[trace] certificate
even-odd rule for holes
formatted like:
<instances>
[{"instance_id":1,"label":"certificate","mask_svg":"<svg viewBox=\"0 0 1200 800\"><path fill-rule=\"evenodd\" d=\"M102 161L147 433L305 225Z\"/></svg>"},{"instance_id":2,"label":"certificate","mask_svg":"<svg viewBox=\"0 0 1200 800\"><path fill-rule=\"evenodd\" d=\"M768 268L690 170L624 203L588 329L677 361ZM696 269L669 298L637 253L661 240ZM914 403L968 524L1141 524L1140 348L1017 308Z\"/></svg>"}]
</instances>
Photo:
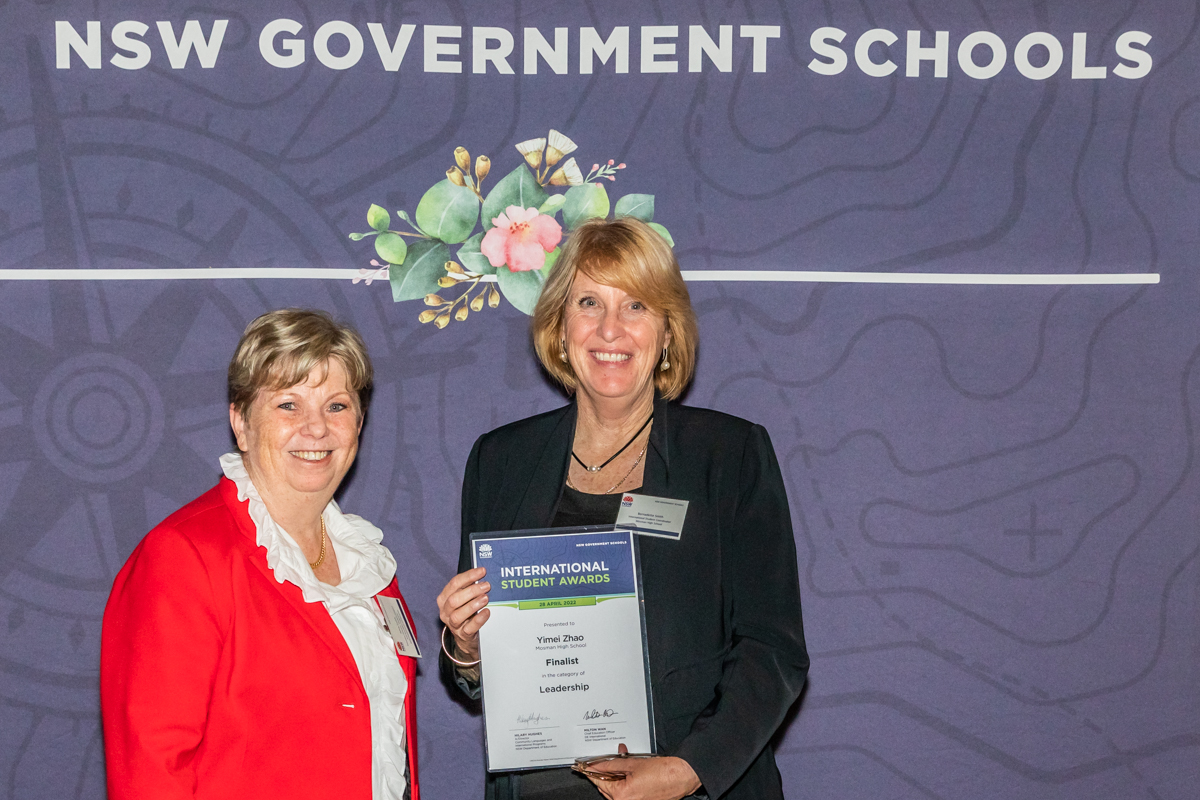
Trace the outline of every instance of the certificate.
<instances>
[{"instance_id":1,"label":"certificate","mask_svg":"<svg viewBox=\"0 0 1200 800\"><path fill-rule=\"evenodd\" d=\"M652 709L638 561L632 533L605 526L471 534L473 565L488 569L490 619L480 628L481 676L489 772L567 766L577 758L615 752L621 742L632 752L652 752L654 745Z\"/></svg>"}]
</instances>

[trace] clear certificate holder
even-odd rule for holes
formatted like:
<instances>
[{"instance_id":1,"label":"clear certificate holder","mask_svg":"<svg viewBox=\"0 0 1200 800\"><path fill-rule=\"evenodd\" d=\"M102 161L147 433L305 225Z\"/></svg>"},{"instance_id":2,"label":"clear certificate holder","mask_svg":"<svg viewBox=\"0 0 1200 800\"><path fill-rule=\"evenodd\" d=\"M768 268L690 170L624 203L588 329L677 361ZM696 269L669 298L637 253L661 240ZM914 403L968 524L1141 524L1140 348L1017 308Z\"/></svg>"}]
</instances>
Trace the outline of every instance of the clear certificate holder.
<instances>
[{"instance_id":1,"label":"clear certificate holder","mask_svg":"<svg viewBox=\"0 0 1200 800\"><path fill-rule=\"evenodd\" d=\"M635 534L612 525L471 533L472 565L488 569L490 618L480 631L481 678L488 771L497 772L572 766L577 759L615 752L622 742L631 752L654 753L654 721L640 564Z\"/></svg>"}]
</instances>

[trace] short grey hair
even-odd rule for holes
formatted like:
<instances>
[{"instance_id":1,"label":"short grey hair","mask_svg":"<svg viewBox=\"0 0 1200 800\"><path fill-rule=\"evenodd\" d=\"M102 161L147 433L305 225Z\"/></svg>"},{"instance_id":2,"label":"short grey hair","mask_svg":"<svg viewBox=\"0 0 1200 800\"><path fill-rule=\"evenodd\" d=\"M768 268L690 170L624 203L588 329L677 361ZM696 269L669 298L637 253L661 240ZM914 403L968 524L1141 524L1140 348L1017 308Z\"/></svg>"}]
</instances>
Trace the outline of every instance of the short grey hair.
<instances>
[{"instance_id":1,"label":"short grey hair","mask_svg":"<svg viewBox=\"0 0 1200 800\"><path fill-rule=\"evenodd\" d=\"M304 382L313 369L319 368L327 372L330 359L337 359L347 374L348 388L357 399L359 419L365 414L373 382L373 370L364 341L354 328L340 324L324 311L290 308L267 312L249 323L242 335L228 368L228 400L244 419L248 419L251 406L259 391L283 389Z\"/></svg>"}]
</instances>

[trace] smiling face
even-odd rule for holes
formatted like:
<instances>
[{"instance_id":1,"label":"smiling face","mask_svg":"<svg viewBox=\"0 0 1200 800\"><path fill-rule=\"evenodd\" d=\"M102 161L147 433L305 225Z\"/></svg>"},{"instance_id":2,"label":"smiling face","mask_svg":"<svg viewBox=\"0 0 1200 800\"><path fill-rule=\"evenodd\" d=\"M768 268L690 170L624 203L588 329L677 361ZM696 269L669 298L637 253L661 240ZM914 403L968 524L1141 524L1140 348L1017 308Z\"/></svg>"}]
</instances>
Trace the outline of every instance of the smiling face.
<instances>
[{"instance_id":1,"label":"smiling face","mask_svg":"<svg viewBox=\"0 0 1200 800\"><path fill-rule=\"evenodd\" d=\"M653 395L654 370L670 337L663 316L647 307L635 297L618 288L598 283L582 272L578 272L568 293L563 330L569 362L578 379L578 390L591 401L622 400L633 403Z\"/></svg>"},{"instance_id":2,"label":"smiling face","mask_svg":"<svg viewBox=\"0 0 1200 800\"><path fill-rule=\"evenodd\" d=\"M231 405L230 420L245 464L255 486L270 506L271 500L280 503L304 499L328 502L356 457L361 422L356 394L348 389L346 370L335 357L329 361L327 375L319 365L310 372L305 382L278 390L261 389L252 402L247 419Z\"/></svg>"}]
</instances>

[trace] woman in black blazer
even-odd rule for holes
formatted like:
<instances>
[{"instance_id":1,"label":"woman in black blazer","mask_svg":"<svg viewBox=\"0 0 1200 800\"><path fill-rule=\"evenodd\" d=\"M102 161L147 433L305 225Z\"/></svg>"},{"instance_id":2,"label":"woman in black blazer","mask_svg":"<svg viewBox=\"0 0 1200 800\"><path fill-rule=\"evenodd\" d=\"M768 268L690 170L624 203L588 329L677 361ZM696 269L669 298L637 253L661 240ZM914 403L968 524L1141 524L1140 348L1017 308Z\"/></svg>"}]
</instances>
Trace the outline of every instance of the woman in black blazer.
<instances>
[{"instance_id":1,"label":"woman in black blazer","mask_svg":"<svg viewBox=\"0 0 1200 800\"><path fill-rule=\"evenodd\" d=\"M567 407L507 425L480 437L469 456L463 490L460 571L437 598L442 621L453 638L441 664L465 693L478 697L478 631L488 618L486 571L470 568L469 533L615 522L620 496L628 491L689 501L680 540L639 537L658 758L620 764L624 781L591 783L566 769L487 776L487 800L526 798L636 798L672 800L690 796L763 800L783 796L769 741L803 687L809 663L803 635L795 551L787 499L778 463L765 429L733 416L673 403L690 380L695 361L696 325L686 287L670 248L652 228L631 218L587 223L572 233L544 289L533 319L534 345L545 368L576 396Z\"/></svg>"}]
</instances>

